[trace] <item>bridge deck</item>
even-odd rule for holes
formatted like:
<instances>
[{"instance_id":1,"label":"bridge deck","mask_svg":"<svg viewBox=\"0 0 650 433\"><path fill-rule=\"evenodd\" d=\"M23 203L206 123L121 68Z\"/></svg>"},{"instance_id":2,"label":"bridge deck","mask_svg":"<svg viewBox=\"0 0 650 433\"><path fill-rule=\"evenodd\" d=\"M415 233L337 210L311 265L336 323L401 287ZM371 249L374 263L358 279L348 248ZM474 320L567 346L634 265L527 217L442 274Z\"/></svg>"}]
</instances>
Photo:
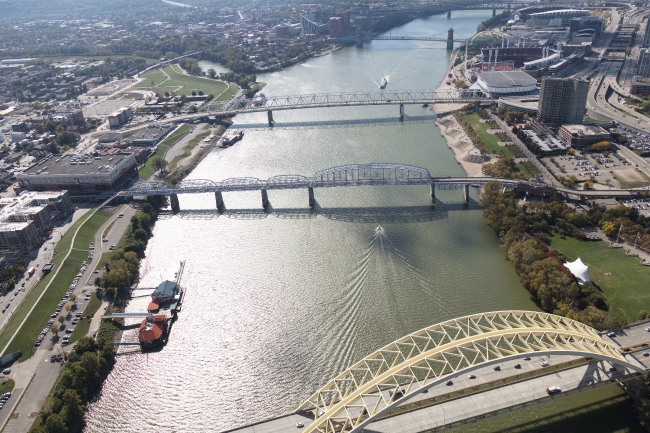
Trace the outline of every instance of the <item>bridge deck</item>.
<instances>
[{"instance_id":1,"label":"bridge deck","mask_svg":"<svg viewBox=\"0 0 650 433\"><path fill-rule=\"evenodd\" d=\"M579 389L589 389L594 384L613 378L620 378L630 373L620 368L615 372L609 372L610 364L606 362L598 362L544 375L539 377L486 391L476 394L383 419L369 425L365 430L375 433L384 432L417 433L445 425L479 416L490 412L546 397L546 387L559 386L563 392ZM447 394L452 391L463 389L509 377L516 374L542 370L541 363L543 359L553 364L577 358L565 356L547 358L533 357L531 361L512 361L501 364L501 371L496 371L490 366L475 372L476 379L470 379L466 376L453 377L453 386L441 385L432 389L426 394L420 394L409 402L417 401ZM268 433L285 432L292 429L299 433L296 424L301 421L305 426L311 425L312 419L304 415L293 414L229 431L240 433ZM522 369L513 368L516 363L521 363Z\"/></svg>"}]
</instances>

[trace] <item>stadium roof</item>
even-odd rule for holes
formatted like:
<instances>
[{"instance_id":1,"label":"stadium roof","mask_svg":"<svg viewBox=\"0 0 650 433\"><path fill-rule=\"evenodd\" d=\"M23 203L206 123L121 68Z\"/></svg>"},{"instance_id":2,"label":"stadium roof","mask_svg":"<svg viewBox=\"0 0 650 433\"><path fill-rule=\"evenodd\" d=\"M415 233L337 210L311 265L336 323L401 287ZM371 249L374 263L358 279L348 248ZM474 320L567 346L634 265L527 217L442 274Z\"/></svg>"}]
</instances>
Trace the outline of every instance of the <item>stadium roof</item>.
<instances>
[{"instance_id":1,"label":"stadium roof","mask_svg":"<svg viewBox=\"0 0 650 433\"><path fill-rule=\"evenodd\" d=\"M479 78L489 86L492 87L501 87L505 88L523 86L534 86L537 84L537 80L524 72L518 71L498 71L494 72L485 72L480 74Z\"/></svg>"}]
</instances>

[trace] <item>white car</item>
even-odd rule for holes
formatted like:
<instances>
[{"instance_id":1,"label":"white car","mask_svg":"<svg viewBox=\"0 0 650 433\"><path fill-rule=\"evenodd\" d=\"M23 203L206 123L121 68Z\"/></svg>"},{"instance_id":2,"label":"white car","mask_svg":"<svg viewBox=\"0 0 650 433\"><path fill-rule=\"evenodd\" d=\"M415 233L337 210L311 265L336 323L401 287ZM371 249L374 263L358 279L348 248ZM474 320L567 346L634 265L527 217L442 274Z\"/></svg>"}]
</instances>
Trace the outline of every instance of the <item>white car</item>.
<instances>
[{"instance_id":1,"label":"white car","mask_svg":"<svg viewBox=\"0 0 650 433\"><path fill-rule=\"evenodd\" d=\"M473 374L469 374L468 377L470 379L474 379L477 377Z\"/></svg>"},{"instance_id":2,"label":"white car","mask_svg":"<svg viewBox=\"0 0 650 433\"><path fill-rule=\"evenodd\" d=\"M546 367L550 364L546 361L542 361L541 364L542 367Z\"/></svg>"}]
</instances>

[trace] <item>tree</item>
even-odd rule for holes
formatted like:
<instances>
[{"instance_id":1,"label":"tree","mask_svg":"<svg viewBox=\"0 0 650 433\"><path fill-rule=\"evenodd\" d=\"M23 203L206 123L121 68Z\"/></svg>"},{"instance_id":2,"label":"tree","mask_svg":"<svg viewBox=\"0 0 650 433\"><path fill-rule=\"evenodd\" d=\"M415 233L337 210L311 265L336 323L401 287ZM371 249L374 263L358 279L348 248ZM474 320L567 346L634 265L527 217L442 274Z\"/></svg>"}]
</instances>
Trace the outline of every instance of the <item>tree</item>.
<instances>
[{"instance_id":1,"label":"tree","mask_svg":"<svg viewBox=\"0 0 650 433\"><path fill-rule=\"evenodd\" d=\"M72 294L71 294L69 298L69 299L71 302L75 302L77 298L76 295Z\"/></svg>"},{"instance_id":2,"label":"tree","mask_svg":"<svg viewBox=\"0 0 650 433\"><path fill-rule=\"evenodd\" d=\"M156 171L160 170L162 174L164 172L168 165L168 161L163 158L159 156L156 157L152 159L152 164L153 166L155 171Z\"/></svg>"},{"instance_id":3,"label":"tree","mask_svg":"<svg viewBox=\"0 0 650 433\"><path fill-rule=\"evenodd\" d=\"M198 110L198 108L194 105L193 104L190 108L190 110L192 113L196 113Z\"/></svg>"},{"instance_id":4,"label":"tree","mask_svg":"<svg viewBox=\"0 0 650 433\"><path fill-rule=\"evenodd\" d=\"M50 327L50 331L56 336L60 331L60 330L59 326L55 325L53 325Z\"/></svg>"},{"instance_id":5,"label":"tree","mask_svg":"<svg viewBox=\"0 0 650 433\"><path fill-rule=\"evenodd\" d=\"M607 141L602 141L596 143L591 146L591 150L595 152L602 152L609 151L611 148L611 142Z\"/></svg>"},{"instance_id":6,"label":"tree","mask_svg":"<svg viewBox=\"0 0 650 433\"><path fill-rule=\"evenodd\" d=\"M44 426L45 430L49 433L67 433L68 429L62 416L58 414L51 414L47 419Z\"/></svg>"},{"instance_id":7,"label":"tree","mask_svg":"<svg viewBox=\"0 0 650 433\"><path fill-rule=\"evenodd\" d=\"M65 322L66 318L63 316L59 316L57 320L58 320L59 323L63 324Z\"/></svg>"},{"instance_id":8,"label":"tree","mask_svg":"<svg viewBox=\"0 0 650 433\"><path fill-rule=\"evenodd\" d=\"M72 307L71 306L70 304L66 304L64 308L66 312L70 312Z\"/></svg>"},{"instance_id":9,"label":"tree","mask_svg":"<svg viewBox=\"0 0 650 433\"><path fill-rule=\"evenodd\" d=\"M96 277L94 281L94 285L97 287L101 287L101 279L100 277Z\"/></svg>"},{"instance_id":10,"label":"tree","mask_svg":"<svg viewBox=\"0 0 650 433\"><path fill-rule=\"evenodd\" d=\"M608 236L612 236L617 233L617 229L613 222L609 221L604 221L601 226L601 228L607 237Z\"/></svg>"},{"instance_id":11,"label":"tree","mask_svg":"<svg viewBox=\"0 0 650 433\"><path fill-rule=\"evenodd\" d=\"M212 68L209 68L207 72L209 76L211 79L215 79L217 74L216 70Z\"/></svg>"},{"instance_id":12,"label":"tree","mask_svg":"<svg viewBox=\"0 0 650 433\"><path fill-rule=\"evenodd\" d=\"M191 92L192 96L196 96L197 95L196 92L197 91L193 91Z\"/></svg>"}]
</instances>

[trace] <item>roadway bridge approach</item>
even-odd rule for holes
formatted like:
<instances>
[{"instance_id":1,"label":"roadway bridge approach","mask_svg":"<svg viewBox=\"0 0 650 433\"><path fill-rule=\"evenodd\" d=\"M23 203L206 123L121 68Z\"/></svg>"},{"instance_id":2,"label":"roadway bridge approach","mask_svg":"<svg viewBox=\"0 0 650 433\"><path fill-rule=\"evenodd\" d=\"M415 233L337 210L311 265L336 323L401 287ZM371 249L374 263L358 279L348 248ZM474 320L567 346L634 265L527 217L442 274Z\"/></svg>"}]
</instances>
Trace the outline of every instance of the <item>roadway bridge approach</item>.
<instances>
[{"instance_id":1,"label":"roadway bridge approach","mask_svg":"<svg viewBox=\"0 0 650 433\"><path fill-rule=\"evenodd\" d=\"M291 414L229 431L241 433L269 433L293 431L304 433L327 433L390 432L415 433L439 430L489 416L605 386L613 382L620 384L648 371L642 356L625 353L620 345L586 325L560 316L533 311L498 311L471 315L438 323L403 337L370 354L321 386ZM547 388L559 386L561 393L548 395ZM648 335L640 326L635 332Z\"/></svg>"},{"instance_id":2,"label":"roadway bridge approach","mask_svg":"<svg viewBox=\"0 0 650 433\"><path fill-rule=\"evenodd\" d=\"M296 174L278 175L265 180L249 177L228 178L219 182L203 179L185 180L176 185L160 182L137 182L129 189L120 194L128 197L158 195L169 196L173 212L178 213L180 209L178 194L189 194L214 193L217 209L222 212L225 208L223 192L260 191L264 208L269 207L268 190L306 189L308 193L309 206L313 208L315 203L315 188L398 185L429 185L431 202L435 204L435 189L462 189L464 193L464 201L469 202L469 186L482 186L486 183L496 181L509 188L550 191L549 186L541 182L485 177L434 177L426 168L396 163L383 163L352 164L333 167L318 171L312 177ZM633 197L644 191L636 190L579 191L556 187L555 191L565 195L576 195L583 198L606 198Z\"/></svg>"}]
</instances>

